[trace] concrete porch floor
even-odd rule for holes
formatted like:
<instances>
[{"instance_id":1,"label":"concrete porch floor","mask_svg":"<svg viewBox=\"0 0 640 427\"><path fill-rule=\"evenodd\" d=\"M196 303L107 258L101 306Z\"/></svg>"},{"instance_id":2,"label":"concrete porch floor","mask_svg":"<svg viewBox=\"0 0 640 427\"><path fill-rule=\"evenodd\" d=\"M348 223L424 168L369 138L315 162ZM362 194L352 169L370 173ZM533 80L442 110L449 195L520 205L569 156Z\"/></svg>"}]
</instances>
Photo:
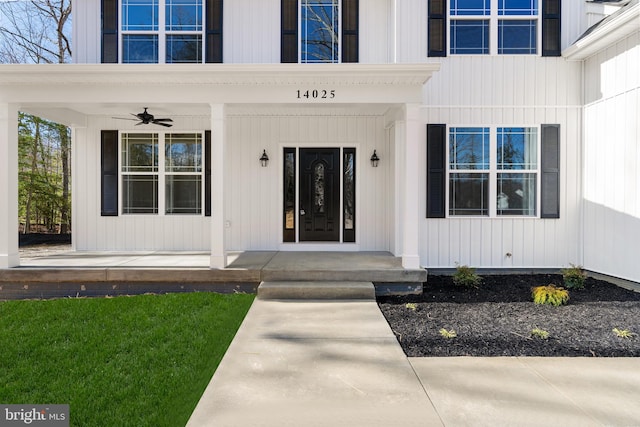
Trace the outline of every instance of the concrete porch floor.
<instances>
[{"instance_id":1,"label":"concrete porch floor","mask_svg":"<svg viewBox=\"0 0 640 427\"><path fill-rule=\"evenodd\" d=\"M21 266L14 268L0 270L0 299L61 297L66 296L92 296L126 294L198 291L233 292L256 292L257 286L264 281L357 281L374 282L377 293L419 292L428 275L425 269L408 270L403 268L400 259L387 252L304 252L250 251L229 253L229 266L224 269L209 269L209 252L159 252L155 251L133 252L74 251L70 250L33 251L26 250L21 252Z\"/></svg>"}]
</instances>

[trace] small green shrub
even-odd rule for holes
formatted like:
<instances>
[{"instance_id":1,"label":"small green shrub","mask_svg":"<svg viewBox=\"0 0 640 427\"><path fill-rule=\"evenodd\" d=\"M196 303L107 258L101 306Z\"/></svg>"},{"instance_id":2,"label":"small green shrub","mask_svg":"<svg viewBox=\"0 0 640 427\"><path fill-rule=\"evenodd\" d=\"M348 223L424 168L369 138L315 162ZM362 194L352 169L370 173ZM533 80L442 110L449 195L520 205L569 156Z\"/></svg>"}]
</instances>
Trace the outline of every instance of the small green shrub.
<instances>
[{"instance_id":1,"label":"small green shrub","mask_svg":"<svg viewBox=\"0 0 640 427\"><path fill-rule=\"evenodd\" d=\"M457 335L456 331L452 329L450 330L448 330L444 328L443 328L439 330L439 334L444 338L447 339L451 339L457 337Z\"/></svg>"},{"instance_id":2,"label":"small green shrub","mask_svg":"<svg viewBox=\"0 0 640 427\"><path fill-rule=\"evenodd\" d=\"M615 328L611 331L615 333L617 337L622 338L628 339L634 337L636 334L626 329L621 330L617 328Z\"/></svg>"},{"instance_id":3,"label":"small green shrub","mask_svg":"<svg viewBox=\"0 0 640 427\"><path fill-rule=\"evenodd\" d=\"M561 270L565 287L569 289L584 289L585 283L587 276L581 266L570 264L571 266L568 268Z\"/></svg>"},{"instance_id":4,"label":"small green shrub","mask_svg":"<svg viewBox=\"0 0 640 427\"><path fill-rule=\"evenodd\" d=\"M475 273L475 269L471 267L464 265L458 265L456 268L456 272L453 276L453 283L457 286L468 288L478 288L482 280L480 276Z\"/></svg>"},{"instance_id":5,"label":"small green shrub","mask_svg":"<svg viewBox=\"0 0 640 427\"><path fill-rule=\"evenodd\" d=\"M546 331L538 328L534 328L531 332L531 336L535 338L539 338L540 339L545 340L549 338L549 333Z\"/></svg>"},{"instance_id":6,"label":"small green shrub","mask_svg":"<svg viewBox=\"0 0 640 427\"><path fill-rule=\"evenodd\" d=\"M532 288L532 298L536 304L546 304L550 305L557 306L563 305L567 303L569 299L569 293L566 289L550 284L551 285L540 286Z\"/></svg>"},{"instance_id":7,"label":"small green shrub","mask_svg":"<svg viewBox=\"0 0 640 427\"><path fill-rule=\"evenodd\" d=\"M414 311L417 309L417 304L415 303L406 303L405 306L406 308L411 310Z\"/></svg>"}]
</instances>

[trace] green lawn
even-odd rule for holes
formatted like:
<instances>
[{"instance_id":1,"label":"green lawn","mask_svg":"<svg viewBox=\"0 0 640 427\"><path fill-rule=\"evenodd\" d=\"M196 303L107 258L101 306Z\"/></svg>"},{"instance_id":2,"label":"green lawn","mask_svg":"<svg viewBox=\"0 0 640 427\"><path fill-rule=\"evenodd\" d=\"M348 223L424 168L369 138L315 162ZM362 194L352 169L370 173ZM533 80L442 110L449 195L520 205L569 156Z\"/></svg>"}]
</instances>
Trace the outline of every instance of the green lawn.
<instances>
[{"instance_id":1,"label":"green lawn","mask_svg":"<svg viewBox=\"0 0 640 427\"><path fill-rule=\"evenodd\" d=\"M70 404L72 426L184 426L253 301L254 295L224 295L209 293L178 294L107 298L0 302L0 404Z\"/></svg>"}]
</instances>

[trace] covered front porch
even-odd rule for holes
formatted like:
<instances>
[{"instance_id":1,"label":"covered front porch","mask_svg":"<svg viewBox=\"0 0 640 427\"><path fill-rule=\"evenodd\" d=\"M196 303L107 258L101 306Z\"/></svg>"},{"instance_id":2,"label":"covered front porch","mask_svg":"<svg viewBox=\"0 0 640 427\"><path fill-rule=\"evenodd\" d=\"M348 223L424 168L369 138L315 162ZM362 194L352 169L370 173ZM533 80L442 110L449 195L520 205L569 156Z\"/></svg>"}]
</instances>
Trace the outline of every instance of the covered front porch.
<instances>
[{"instance_id":1,"label":"covered front porch","mask_svg":"<svg viewBox=\"0 0 640 427\"><path fill-rule=\"evenodd\" d=\"M0 299L42 298L120 295L151 293L202 291L217 292L255 292L260 283L277 281L298 282L320 281L325 282L373 282L378 294L422 292L422 283L427 280L427 272L423 269L407 269L402 266L402 259L387 252L306 252L250 251L229 253L229 264L227 268L213 270L209 265L210 252L120 252L76 251L65 249L59 251L23 253L20 267L0 269Z\"/></svg>"},{"instance_id":2,"label":"covered front porch","mask_svg":"<svg viewBox=\"0 0 640 427\"><path fill-rule=\"evenodd\" d=\"M120 65L0 66L0 186L0 268L19 266L17 235L17 111L24 111L69 125L72 129L72 208L73 248L79 251L111 253L177 251L208 253L208 268L233 270L234 251L315 251L358 252L387 251L399 258L404 268L419 269L419 209L415 183L421 181L420 145L424 143L425 130L419 114L423 85L438 68L438 64L326 64L314 65L284 64L234 65L221 64L201 67ZM172 132L197 134L202 141L210 140L210 150L203 149L203 169L201 206L195 214L173 215L164 211L167 194L163 172L155 185L159 193L153 213L135 214L123 208L124 188L121 139L125 135L143 132L159 134L161 142L169 132L165 129L117 119L143 108L174 119ZM297 156L309 149L355 154L355 188L355 232L347 239L344 230L332 239L301 239L299 222L291 239L282 236L289 219L283 212L283 166L288 152ZM111 171L104 168L105 133L112 133L114 159ZM103 209L106 178L116 185L109 213ZM300 203L301 195L297 192L291 208L292 215L304 215L306 208ZM375 149L382 158L380 169L368 167L369 158ZM266 150L271 158L270 168L261 168L258 157ZM347 229L344 210L337 209L341 228ZM335 186L336 200L343 200L344 186ZM164 163L164 141L160 143L160 166Z\"/></svg>"}]
</instances>

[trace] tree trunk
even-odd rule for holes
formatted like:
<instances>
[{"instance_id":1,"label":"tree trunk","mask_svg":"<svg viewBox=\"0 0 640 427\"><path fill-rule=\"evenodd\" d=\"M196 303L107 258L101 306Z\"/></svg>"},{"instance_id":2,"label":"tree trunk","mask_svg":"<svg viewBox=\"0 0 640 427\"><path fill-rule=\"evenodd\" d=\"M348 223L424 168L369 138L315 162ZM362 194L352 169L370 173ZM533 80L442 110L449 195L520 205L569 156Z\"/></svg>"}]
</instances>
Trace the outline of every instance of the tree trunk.
<instances>
[{"instance_id":1,"label":"tree trunk","mask_svg":"<svg viewBox=\"0 0 640 427\"><path fill-rule=\"evenodd\" d=\"M69 230L70 196L69 191L70 174L69 161L69 135L67 129L64 125L58 125L58 130L60 141L61 158L62 168L62 182L63 186L62 193L62 198L60 210L61 215L60 234L67 234Z\"/></svg>"},{"instance_id":2,"label":"tree trunk","mask_svg":"<svg viewBox=\"0 0 640 427\"><path fill-rule=\"evenodd\" d=\"M28 188L25 212L25 221L24 234L30 233L31 223L30 219L31 215L31 209L33 197L33 192L35 185L35 177L37 173L38 165L37 158L38 160L38 148L40 141L40 124L37 119L35 122L35 132L31 154L31 164L30 183Z\"/></svg>"}]
</instances>

